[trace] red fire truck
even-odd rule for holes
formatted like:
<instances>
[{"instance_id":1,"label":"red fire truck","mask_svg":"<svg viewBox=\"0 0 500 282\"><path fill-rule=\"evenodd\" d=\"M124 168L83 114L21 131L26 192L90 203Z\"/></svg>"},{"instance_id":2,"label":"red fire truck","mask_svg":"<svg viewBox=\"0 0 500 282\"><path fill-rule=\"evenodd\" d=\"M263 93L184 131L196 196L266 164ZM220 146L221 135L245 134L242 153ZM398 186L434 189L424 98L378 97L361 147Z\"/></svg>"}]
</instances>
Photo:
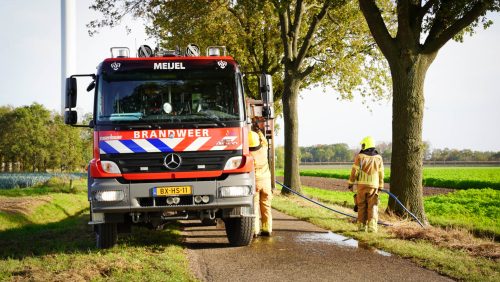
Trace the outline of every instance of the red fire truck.
<instances>
[{"instance_id":1,"label":"red fire truck","mask_svg":"<svg viewBox=\"0 0 500 282\"><path fill-rule=\"evenodd\" d=\"M208 47L206 56L199 56L199 47L190 44L183 55L178 51L152 51L148 46L141 46L138 52L140 57L130 58L128 48L111 48L112 56L99 64L96 74L74 75L66 79L65 123L76 126L77 77L90 76L93 80L86 91L94 91L94 104L93 119L88 126L94 130L93 158L89 163L88 174L88 199L90 203L91 219L89 223L94 226L98 248L108 248L114 246L119 232L129 232L132 224L145 225L159 230L168 220L191 219L201 219L205 224L221 219L224 223L229 243L235 246L247 245L251 242L254 219L253 204L254 183L253 162L249 153L247 138L249 127L243 84L243 76L237 62L227 55L224 47ZM261 75L259 82L260 91L263 96L263 111L265 118L271 118L272 85L270 75Z\"/></svg>"}]
</instances>

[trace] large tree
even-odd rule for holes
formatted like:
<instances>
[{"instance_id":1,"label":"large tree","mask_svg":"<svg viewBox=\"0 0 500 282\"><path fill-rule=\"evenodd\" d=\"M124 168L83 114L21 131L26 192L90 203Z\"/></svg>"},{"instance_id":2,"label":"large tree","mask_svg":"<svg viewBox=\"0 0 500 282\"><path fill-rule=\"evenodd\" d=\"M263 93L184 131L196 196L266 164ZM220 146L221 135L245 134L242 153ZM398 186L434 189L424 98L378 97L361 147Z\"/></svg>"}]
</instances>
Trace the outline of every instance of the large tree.
<instances>
[{"instance_id":1,"label":"large tree","mask_svg":"<svg viewBox=\"0 0 500 282\"><path fill-rule=\"evenodd\" d=\"M274 75L274 83L282 86L278 93L282 100L285 130L285 184L300 192L298 133L298 116L297 107L300 90L310 86L320 84L325 87L330 87L344 98L351 98L354 93L377 96L383 94L386 81L384 61L380 60L374 43L354 1L312 0L307 1L251 0L231 1L227 0L213 1L202 0L188 1L120 0L107 1L96 0L91 8L101 12L104 18L89 25L90 29L105 26L114 26L127 14L148 19L149 24L148 31L166 45L185 43L189 40L214 44L227 45L232 54L242 65L244 69L259 72L269 72ZM334 113L324 113L325 119L331 120ZM318 125L318 134L329 129Z\"/></svg>"},{"instance_id":2,"label":"large tree","mask_svg":"<svg viewBox=\"0 0 500 282\"><path fill-rule=\"evenodd\" d=\"M421 219L426 221L422 198L422 163L425 149L422 140L422 128L424 104L424 81L426 73L442 46L451 39L461 40L464 33L472 33L475 27L482 23L486 27L492 23L484 18L487 11L499 11L499 0L396 0L395 18L398 27L393 31L387 26L392 23L390 13L395 11L383 11L376 0L359 0L359 5L376 42L389 64L392 77L393 93L392 148L391 173L391 189L407 207ZM391 198L389 208L400 214L404 213Z\"/></svg>"}]
</instances>

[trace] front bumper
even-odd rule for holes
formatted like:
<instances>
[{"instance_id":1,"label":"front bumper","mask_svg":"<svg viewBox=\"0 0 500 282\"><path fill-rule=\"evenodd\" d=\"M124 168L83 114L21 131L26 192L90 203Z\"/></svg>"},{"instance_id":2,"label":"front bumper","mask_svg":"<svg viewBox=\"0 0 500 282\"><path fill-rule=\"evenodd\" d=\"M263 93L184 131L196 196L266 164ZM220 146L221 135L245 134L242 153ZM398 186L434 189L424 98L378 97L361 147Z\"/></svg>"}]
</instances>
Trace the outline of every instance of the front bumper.
<instances>
[{"instance_id":1,"label":"front bumper","mask_svg":"<svg viewBox=\"0 0 500 282\"><path fill-rule=\"evenodd\" d=\"M119 213L142 212L179 211L192 211L203 210L226 209L242 207L247 207L251 208L253 205L254 177L253 173L243 173L239 174L230 174L223 180L203 180L174 182L134 183L123 184L112 178L94 179L89 189L89 201L91 202L92 212L97 213ZM166 186L192 186L192 195L181 197L182 199L180 203L176 205L168 205L165 201L165 197L153 197L153 187L163 187ZM219 188L226 186L249 186L252 194L247 196L237 197L226 197L224 198L219 195ZM94 196L97 191L122 191L124 195L123 201L109 202L100 202L96 201ZM211 198L208 203L195 204L193 198L197 195L207 195Z\"/></svg>"}]
</instances>

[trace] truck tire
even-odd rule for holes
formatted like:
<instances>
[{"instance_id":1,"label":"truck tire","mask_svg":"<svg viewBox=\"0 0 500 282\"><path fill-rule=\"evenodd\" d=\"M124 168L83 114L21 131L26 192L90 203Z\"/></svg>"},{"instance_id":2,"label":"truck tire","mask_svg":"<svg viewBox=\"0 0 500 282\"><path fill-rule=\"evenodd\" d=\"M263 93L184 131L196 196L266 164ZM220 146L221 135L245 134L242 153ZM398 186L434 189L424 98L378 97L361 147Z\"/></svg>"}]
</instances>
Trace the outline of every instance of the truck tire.
<instances>
[{"instance_id":1,"label":"truck tire","mask_svg":"<svg viewBox=\"0 0 500 282\"><path fill-rule=\"evenodd\" d=\"M101 249L105 249L113 247L116 243L117 239L117 224L115 223L102 223L104 224L99 224L97 225L96 236L96 240L97 248Z\"/></svg>"},{"instance_id":2,"label":"truck tire","mask_svg":"<svg viewBox=\"0 0 500 282\"><path fill-rule=\"evenodd\" d=\"M231 246L245 246L249 245L252 239L253 235L254 217L243 217L241 218L229 218L225 219L225 225L227 237Z\"/></svg>"}]
</instances>

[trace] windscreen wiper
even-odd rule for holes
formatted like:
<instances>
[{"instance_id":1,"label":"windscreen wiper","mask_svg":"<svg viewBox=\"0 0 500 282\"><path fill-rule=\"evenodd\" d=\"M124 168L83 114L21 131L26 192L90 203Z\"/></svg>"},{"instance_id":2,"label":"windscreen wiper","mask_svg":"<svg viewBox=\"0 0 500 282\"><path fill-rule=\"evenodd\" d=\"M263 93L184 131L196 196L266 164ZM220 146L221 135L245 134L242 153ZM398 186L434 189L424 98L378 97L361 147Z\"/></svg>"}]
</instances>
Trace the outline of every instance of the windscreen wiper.
<instances>
[{"instance_id":1,"label":"windscreen wiper","mask_svg":"<svg viewBox=\"0 0 500 282\"><path fill-rule=\"evenodd\" d=\"M152 126L148 124L137 124L131 125L123 124L125 125L120 125L116 127L115 126L115 130L121 130L125 129L129 130L144 129L152 129Z\"/></svg>"},{"instance_id":2,"label":"windscreen wiper","mask_svg":"<svg viewBox=\"0 0 500 282\"><path fill-rule=\"evenodd\" d=\"M149 128L160 129L161 129L161 126L159 124L146 119L144 119L144 117L140 119L140 121L146 123L146 125L141 125L144 126L149 126ZM142 126L140 125L139 125L137 126Z\"/></svg>"},{"instance_id":3,"label":"windscreen wiper","mask_svg":"<svg viewBox=\"0 0 500 282\"><path fill-rule=\"evenodd\" d=\"M202 112L199 112L202 116L206 118L210 121L214 122L218 125L224 127L226 127L226 124L224 122L220 121L218 117L214 115L207 114Z\"/></svg>"}]
</instances>

